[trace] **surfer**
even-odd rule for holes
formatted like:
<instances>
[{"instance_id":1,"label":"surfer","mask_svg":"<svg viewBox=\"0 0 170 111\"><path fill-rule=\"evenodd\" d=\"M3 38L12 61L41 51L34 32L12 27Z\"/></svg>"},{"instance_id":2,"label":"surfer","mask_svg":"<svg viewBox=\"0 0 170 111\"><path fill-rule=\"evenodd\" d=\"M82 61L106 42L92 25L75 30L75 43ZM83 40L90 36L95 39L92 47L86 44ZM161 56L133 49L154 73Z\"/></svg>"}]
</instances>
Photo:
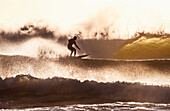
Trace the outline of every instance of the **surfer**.
<instances>
[{"instance_id":1,"label":"surfer","mask_svg":"<svg viewBox=\"0 0 170 111\"><path fill-rule=\"evenodd\" d=\"M68 46L68 48L71 52L70 56L72 56L72 55L74 51L74 56L76 56L76 50L73 46L72 48L73 43L79 50L81 49L77 46L76 41L77 37L75 35L73 38L68 40L69 41Z\"/></svg>"}]
</instances>

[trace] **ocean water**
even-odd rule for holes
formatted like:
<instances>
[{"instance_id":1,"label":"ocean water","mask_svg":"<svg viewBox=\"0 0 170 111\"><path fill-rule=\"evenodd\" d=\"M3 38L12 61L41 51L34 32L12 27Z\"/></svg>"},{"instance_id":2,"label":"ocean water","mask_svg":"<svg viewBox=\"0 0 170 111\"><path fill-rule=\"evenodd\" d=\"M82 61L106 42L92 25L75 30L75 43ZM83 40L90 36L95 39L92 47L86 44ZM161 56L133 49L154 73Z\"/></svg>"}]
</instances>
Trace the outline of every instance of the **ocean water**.
<instances>
[{"instance_id":1,"label":"ocean water","mask_svg":"<svg viewBox=\"0 0 170 111\"><path fill-rule=\"evenodd\" d=\"M107 111L105 110L110 111L118 111L122 110L127 111L129 110L134 111L156 111L154 110L159 111L157 110L162 111L166 111L170 110L170 104L163 104L155 103L139 102L116 102L114 103L95 104L79 104L73 105L61 106L45 107L30 108L16 109L2 109L2 111Z\"/></svg>"},{"instance_id":2,"label":"ocean water","mask_svg":"<svg viewBox=\"0 0 170 111\"><path fill-rule=\"evenodd\" d=\"M153 59L149 60L114 60L92 59L71 59L66 57L58 59L37 58L24 56L11 56L1 55L0 58L1 62L0 63L1 76L0 83L0 108L3 110L169 110L170 96L170 86L169 88L170 80L170 75L169 77L170 69L170 60L166 59L161 59L157 60Z\"/></svg>"},{"instance_id":3,"label":"ocean water","mask_svg":"<svg viewBox=\"0 0 170 111\"><path fill-rule=\"evenodd\" d=\"M131 52L128 51L129 45L126 43L133 43L130 45L138 45L137 42L132 42L135 40L79 40L78 43L82 48L83 52L90 53L89 57L81 59L76 59L67 57L68 53L66 47L67 38L57 41L44 39L35 37L35 38L26 40L20 44L9 43L2 41L3 46L0 49L1 54L0 57L0 110L71 110L124 110L170 110L169 106L170 100L170 59L166 58L169 54L166 50L169 50L167 43L169 39L167 41L162 38L163 47L166 46L162 51L167 53L159 53L160 58L153 58L152 55L148 55L147 54L155 45L150 45L145 52L149 59L141 58L142 56L135 55L136 59L119 59L115 56L121 47L125 46L126 52L133 55L136 51L140 51L140 45ZM101 48L101 44L107 46ZM8 46L8 50L4 46ZM121 57L125 57L123 53ZM142 38L142 43L145 42ZM83 54L80 51L79 54Z\"/></svg>"}]
</instances>

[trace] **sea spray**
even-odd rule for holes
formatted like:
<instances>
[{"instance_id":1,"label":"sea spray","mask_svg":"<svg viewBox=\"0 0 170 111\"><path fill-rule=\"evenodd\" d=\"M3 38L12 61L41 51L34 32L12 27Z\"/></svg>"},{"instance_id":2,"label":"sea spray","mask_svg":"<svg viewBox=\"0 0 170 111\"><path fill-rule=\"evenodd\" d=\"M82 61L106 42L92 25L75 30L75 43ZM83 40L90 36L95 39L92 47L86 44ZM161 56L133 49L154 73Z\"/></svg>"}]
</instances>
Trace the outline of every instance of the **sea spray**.
<instances>
[{"instance_id":1,"label":"sea spray","mask_svg":"<svg viewBox=\"0 0 170 111\"><path fill-rule=\"evenodd\" d=\"M169 85L169 70L170 72L169 67L170 61L168 60L146 60L141 61L135 60L128 61L124 60L114 60L82 59L84 60L78 59L76 60L63 57L57 59L51 58L53 59L45 58L35 58L23 56L9 56L1 55L0 57L1 62L0 63L1 76L3 79L9 77L14 77L15 75L22 74L29 74L32 76L39 78L51 78L56 76L58 77L71 78L76 79L81 81L90 80L94 80L100 82L109 82L120 81L135 82L139 82L147 84L160 85Z\"/></svg>"}]
</instances>

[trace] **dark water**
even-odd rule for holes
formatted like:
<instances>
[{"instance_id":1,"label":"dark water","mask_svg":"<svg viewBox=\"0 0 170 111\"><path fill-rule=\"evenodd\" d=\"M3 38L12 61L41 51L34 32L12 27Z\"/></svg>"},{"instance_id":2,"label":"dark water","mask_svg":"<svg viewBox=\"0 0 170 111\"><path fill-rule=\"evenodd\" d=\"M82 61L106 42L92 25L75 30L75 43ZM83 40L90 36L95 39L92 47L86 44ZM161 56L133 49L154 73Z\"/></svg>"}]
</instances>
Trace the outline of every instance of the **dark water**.
<instances>
[{"instance_id":1,"label":"dark water","mask_svg":"<svg viewBox=\"0 0 170 111\"><path fill-rule=\"evenodd\" d=\"M170 87L154 86L142 85L139 83L122 83L118 82L112 83L100 83L93 81L87 81L81 82L77 80L60 78L54 77L56 78L48 79L40 79L27 75L20 75L13 78L9 78L0 81L1 86L0 89L1 90L0 94L0 98L1 108L19 108L30 107L47 106L60 105L77 104L82 103L80 104L85 104L104 103L120 101L136 101L147 102L164 103L168 104L170 101Z\"/></svg>"}]
</instances>

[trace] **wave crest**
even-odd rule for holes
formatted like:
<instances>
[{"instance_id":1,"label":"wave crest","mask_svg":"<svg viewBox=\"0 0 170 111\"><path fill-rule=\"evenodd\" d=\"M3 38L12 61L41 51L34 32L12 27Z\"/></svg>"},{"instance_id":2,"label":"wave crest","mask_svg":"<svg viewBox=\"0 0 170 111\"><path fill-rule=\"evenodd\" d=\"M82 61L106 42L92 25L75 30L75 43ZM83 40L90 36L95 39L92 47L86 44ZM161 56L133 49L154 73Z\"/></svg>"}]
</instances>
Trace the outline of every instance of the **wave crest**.
<instances>
[{"instance_id":1,"label":"wave crest","mask_svg":"<svg viewBox=\"0 0 170 111\"><path fill-rule=\"evenodd\" d=\"M55 104L56 105L63 105L79 103L102 103L106 102L123 101L130 101L153 102L157 102L168 103L170 102L170 98L169 94L170 92L170 88L168 87L152 86L148 86L142 85L138 83L129 83L121 82L123 83L118 82L114 83L100 83L93 81L87 81L81 82L77 80L62 78L55 77L50 79L51 78L45 79L40 79L33 77L29 75L18 75L18 76L11 78L7 78L3 80L1 78L0 82L1 86L0 87L0 102L3 103L0 108L7 108L35 106L50 106ZM24 104L22 105L24 106L20 106L20 103Z\"/></svg>"}]
</instances>

